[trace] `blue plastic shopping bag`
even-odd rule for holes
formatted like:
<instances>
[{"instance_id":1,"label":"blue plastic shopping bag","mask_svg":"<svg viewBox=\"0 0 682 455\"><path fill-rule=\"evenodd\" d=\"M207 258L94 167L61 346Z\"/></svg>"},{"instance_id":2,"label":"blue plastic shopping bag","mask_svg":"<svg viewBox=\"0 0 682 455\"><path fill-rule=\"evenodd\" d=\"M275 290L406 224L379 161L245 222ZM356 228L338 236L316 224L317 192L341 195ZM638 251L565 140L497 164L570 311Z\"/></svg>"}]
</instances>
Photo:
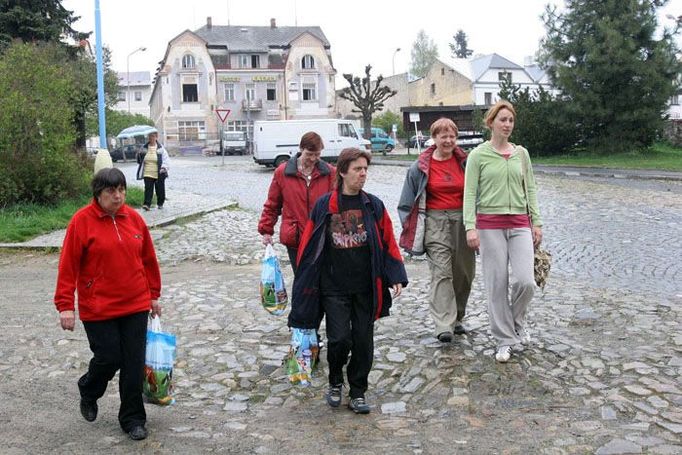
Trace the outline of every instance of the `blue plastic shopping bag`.
<instances>
[{"instance_id":1,"label":"blue plastic shopping bag","mask_svg":"<svg viewBox=\"0 0 682 455\"><path fill-rule=\"evenodd\" d=\"M305 386L309 385L319 356L319 345L315 329L305 329L293 328L292 330L290 350L285 362L288 376L291 383Z\"/></svg>"},{"instance_id":2,"label":"blue plastic shopping bag","mask_svg":"<svg viewBox=\"0 0 682 455\"><path fill-rule=\"evenodd\" d=\"M173 369L176 353L176 339L174 335L162 331L159 317L157 316L151 319L151 327L147 330L147 334L143 391L144 396L148 402L160 405L169 405L175 402L174 398L171 395L173 388L172 377Z\"/></svg>"},{"instance_id":3,"label":"blue plastic shopping bag","mask_svg":"<svg viewBox=\"0 0 682 455\"><path fill-rule=\"evenodd\" d=\"M283 276L279 262L273 247L267 244L265 255L262 261L262 268L260 285L261 305L271 314L277 316L284 314L288 303L288 298Z\"/></svg>"}]
</instances>

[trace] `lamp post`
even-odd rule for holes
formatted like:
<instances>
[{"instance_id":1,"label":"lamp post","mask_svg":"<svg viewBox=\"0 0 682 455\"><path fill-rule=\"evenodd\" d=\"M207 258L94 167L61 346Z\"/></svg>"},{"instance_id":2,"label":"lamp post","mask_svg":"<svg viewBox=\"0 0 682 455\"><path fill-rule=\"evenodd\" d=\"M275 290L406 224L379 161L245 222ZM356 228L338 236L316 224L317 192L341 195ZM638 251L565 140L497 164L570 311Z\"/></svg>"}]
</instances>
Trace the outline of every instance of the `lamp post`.
<instances>
[{"instance_id":1,"label":"lamp post","mask_svg":"<svg viewBox=\"0 0 682 455\"><path fill-rule=\"evenodd\" d=\"M400 51L402 49L400 48L396 48L393 54L392 59L392 75L395 75L395 57L396 53Z\"/></svg>"},{"instance_id":2,"label":"lamp post","mask_svg":"<svg viewBox=\"0 0 682 455\"><path fill-rule=\"evenodd\" d=\"M127 101L127 110L129 115L130 113L130 81L129 74L130 76L129 67L129 60L132 55L138 52L141 52L146 51L146 47L139 47L127 55L127 91L126 95Z\"/></svg>"}]
</instances>

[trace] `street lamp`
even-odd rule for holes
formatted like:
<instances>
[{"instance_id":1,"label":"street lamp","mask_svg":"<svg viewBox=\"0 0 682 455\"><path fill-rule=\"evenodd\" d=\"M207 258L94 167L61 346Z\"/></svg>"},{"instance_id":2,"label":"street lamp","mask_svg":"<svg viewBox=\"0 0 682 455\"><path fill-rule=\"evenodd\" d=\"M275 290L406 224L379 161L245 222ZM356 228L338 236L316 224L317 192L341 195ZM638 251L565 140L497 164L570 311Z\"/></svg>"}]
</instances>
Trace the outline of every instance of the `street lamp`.
<instances>
[{"instance_id":1,"label":"street lamp","mask_svg":"<svg viewBox=\"0 0 682 455\"><path fill-rule=\"evenodd\" d=\"M138 52L141 52L146 51L146 47L139 47L127 55L127 91L126 95L127 101L127 110L129 115L130 113L130 79L129 74L130 76L129 67L129 60L132 55Z\"/></svg>"},{"instance_id":2,"label":"street lamp","mask_svg":"<svg viewBox=\"0 0 682 455\"><path fill-rule=\"evenodd\" d=\"M395 57L396 53L400 51L402 49L397 47L393 54L392 59L392 75L395 75Z\"/></svg>"}]
</instances>

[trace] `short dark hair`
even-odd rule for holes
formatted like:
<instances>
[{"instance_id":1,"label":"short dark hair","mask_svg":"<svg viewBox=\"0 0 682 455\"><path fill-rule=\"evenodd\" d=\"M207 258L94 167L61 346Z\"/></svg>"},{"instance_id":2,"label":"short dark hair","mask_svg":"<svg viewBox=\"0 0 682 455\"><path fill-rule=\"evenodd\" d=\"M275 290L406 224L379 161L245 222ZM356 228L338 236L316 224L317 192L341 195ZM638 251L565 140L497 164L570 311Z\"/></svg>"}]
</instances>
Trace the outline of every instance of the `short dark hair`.
<instances>
[{"instance_id":1,"label":"short dark hair","mask_svg":"<svg viewBox=\"0 0 682 455\"><path fill-rule=\"evenodd\" d=\"M324 146L321 136L315 132L311 131L305 133L301 138L299 146L301 150L305 149L313 152L317 152L323 150Z\"/></svg>"},{"instance_id":2,"label":"short dark hair","mask_svg":"<svg viewBox=\"0 0 682 455\"><path fill-rule=\"evenodd\" d=\"M102 192L107 188L117 188L122 187L127 190L127 185L125 176L121 170L117 168L105 168L98 171L92 179L91 185L94 197L98 198Z\"/></svg>"},{"instance_id":3,"label":"short dark hair","mask_svg":"<svg viewBox=\"0 0 682 455\"><path fill-rule=\"evenodd\" d=\"M342 173L347 173L352 162L360 158L365 158L369 166L371 159L371 154L357 148L346 148L341 151L336 163L337 183L337 189L342 189L343 181Z\"/></svg>"}]
</instances>

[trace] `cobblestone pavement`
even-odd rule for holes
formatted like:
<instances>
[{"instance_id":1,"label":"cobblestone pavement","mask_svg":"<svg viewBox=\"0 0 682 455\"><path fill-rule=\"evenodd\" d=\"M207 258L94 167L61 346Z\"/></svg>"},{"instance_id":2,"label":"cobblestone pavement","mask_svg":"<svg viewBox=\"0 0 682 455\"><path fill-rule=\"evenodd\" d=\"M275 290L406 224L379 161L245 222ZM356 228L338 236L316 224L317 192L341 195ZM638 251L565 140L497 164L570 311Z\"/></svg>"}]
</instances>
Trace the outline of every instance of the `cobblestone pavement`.
<instances>
[{"instance_id":1,"label":"cobblestone pavement","mask_svg":"<svg viewBox=\"0 0 682 455\"><path fill-rule=\"evenodd\" d=\"M350 454L391 453L608 454L633 453L682 454L682 291L680 287L680 200L673 182L656 182L634 189L605 182L543 176L538 178L548 246L556 259L546 292L536 294L528 316L534 343L506 365L495 364L480 276L476 280L465 322L470 332L444 347L432 337L433 326L428 311L428 271L424 260L407 260L410 283L394 306L393 315L376 324L375 360L368 397L373 412L368 416L356 416L346 409L330 410L323 400L326 362L310 388L290 386L281 365L289 337L285 319L270 316L258 305L257 288L261 247L255 228L271 173L238 158L221 168L219 159L175 160L169 205L173 203L173 192L238 200L242 209L219 211L153 231L164 278L164 327L178 336L178 360L175 372L177 403L169 408L147 407L151 437L142 443L132 443L116 428L117 388L114 383L100 403L100 417L91 425L78 416L76 380L88 365L89 353L82 325L73 333L59 331L51 301L58 258L56 254L0 253L0 311L4 316L0 350L0 453L88 452L229 453L311 453ZM385 199L393 217L405 168L378 166L371 169L369 190Z\"/></svg>"}]
</instances>

